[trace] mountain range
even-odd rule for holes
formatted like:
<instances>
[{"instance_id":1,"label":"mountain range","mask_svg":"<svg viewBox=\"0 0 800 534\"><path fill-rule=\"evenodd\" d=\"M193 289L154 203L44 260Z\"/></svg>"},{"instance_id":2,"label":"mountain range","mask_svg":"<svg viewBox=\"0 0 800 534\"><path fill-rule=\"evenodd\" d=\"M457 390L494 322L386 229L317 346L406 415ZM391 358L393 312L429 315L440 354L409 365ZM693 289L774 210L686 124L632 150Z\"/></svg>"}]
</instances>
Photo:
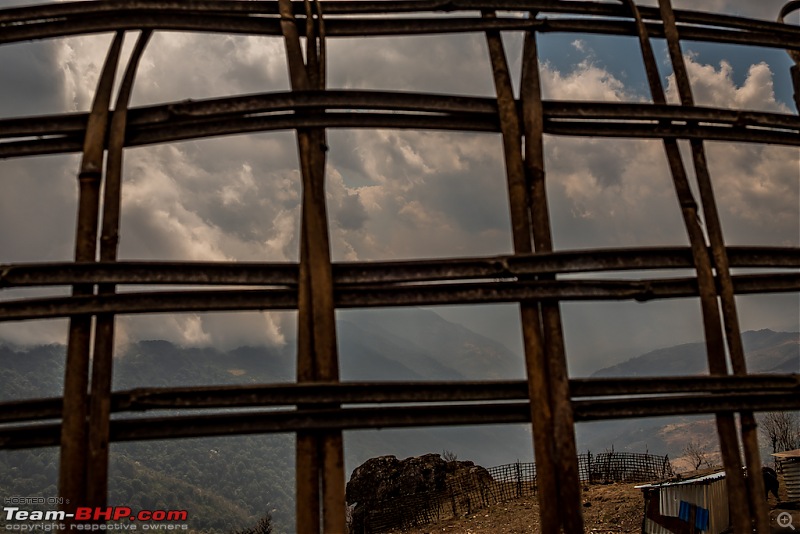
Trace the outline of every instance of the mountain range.
<instances>
[{"instance_id":1,"label":"mountain range","mask_svg":"<svg viewBox=\"0 0 800 534\"><path fill-rule=\"evenodd\" d=\"M143 509L156 507L192 510L189 525L198 530L228 531L252 525L267 512L272 513L276 533L294 532L293 435L264 435L121 443L111 445L110 503ZM524 360L500 343L423 309L336 312L342 380L476 380L521 379L524 375ZM241 347L224 352L210 347L184 347L156 340L136 342L119 351L115 364L113 388L292 382L295 375L295 342L282 347ZM347 473L369 458L389 454L404 457L446 450L485 466L533 460L529 425L345 431ZM61 395L65 348L60 345L17 347L0 345L0 401ZM577 425L579 450L611 448L675 454L681 429L690 428L697 417L665 420L608 421ZM56 495L57 449L48 448L26 451L0 451L0 493L7 495ZM599 371L593 376L649 376L704 373L706 368L702 342L660 349ZM763 330L743 334L750 369L755 372L799 372L799 334Z\"/></svg>"}]
</instances>

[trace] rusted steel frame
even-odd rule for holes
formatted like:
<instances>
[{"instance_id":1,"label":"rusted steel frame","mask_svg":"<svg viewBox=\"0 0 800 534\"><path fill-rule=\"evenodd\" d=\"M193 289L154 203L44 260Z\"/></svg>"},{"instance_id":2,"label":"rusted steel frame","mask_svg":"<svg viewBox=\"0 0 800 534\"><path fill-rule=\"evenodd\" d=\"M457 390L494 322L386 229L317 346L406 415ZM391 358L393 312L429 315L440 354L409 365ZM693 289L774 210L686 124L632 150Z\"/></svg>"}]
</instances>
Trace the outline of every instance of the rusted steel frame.
<instances>
[{"instance_id":1,"label":"rusted steel frame","mask_svg":"<svg viewBox=\"0 0 800 534\"><path fill-rule=\"evenodd\" d=\"M497 111L489 99L461 97L448 104L444 98L435 95L356 91L334 91L293 97L284 93L245 96L188 103L171 103L131 110L129 145L192 138L195 130L201 135L213 135L215 125L219 133L233 133L240 130L232 127L219 128L220 123L237 119L245 132L255 128L278 129L300 126L299 119L318 121L328 118L331 126L370 126L415 125L446 128L449 121L464 129L497 130L496 123L488 118ZM636 135L655 137L667 135L688 137L701 135L746 141L751 138L771 142L797 144L795 132L800 129L800 122L796 116L770 113L746 112L709 108L693 108L685 110L674 106L658 106L646 104L621 104L613 106L603 103L585 103L552 101L544 103L546 133L577 134L602 134L602 128L616 129L611 135ZM76 151L85 129L86 114L60 115L0 120L0 135L13 139L0 145L0 154L4 157L16 155L14 151L24 154L24 147L40 147L37 151L57 150L66 143ZM303 108L348 109L372 110L377 109L415 111L413 117L372 113L355 117L364 119L363 123L335 113L299 117L283 114L257 115L253 113L278 112ZM701 121L707 125L698 131L667 121ZM585 119L615 119L638 122L594 123ZM407 122L416 118L419 110L436 114L420 116L424 122ZM15 137L49 136L45 139L12 141ZM182 129L182 132L159 136L158 131ZM376 119L385 119L384 123L376 123Z\"/></svg>"},{"instance_id":2,"label":"rusted steel frame","mask_svg":"<svg viewBox=\"0 0 800 534\"><path fill-rule=\"evenodd\" d=\"M175 102L129 109L128 124L133 127L159 126L164 127L178 125L182 120L201 119L293 111L304 109L354 110L401 110L442 114L455 113L496 113L496 103L490 99L480 97L448 96L420 93L399 93L384 91L345 90L328 90L322 91L266 93L218 98L186 102ZM67 134L83 134L88 113L71 113L57 115L16 118L0 120L0 137L12 138L16 137Z\"/></svg>"},{"instance_id":3,"label":"rusted steel frame","mask_svg":"<svg viewBox=\"0 0 800 534\"><path fill-rule=\"evenodd\" d=\"M787 50L787 52L794 63L794 64L790 69L790 73L794 90L793 95L794 101L799 113L800 111L800 51L795 49L793 50ZM780 24L784 24L785 17L794 11L800 10L800 1L796 0L792 0L784 5L781 10L778 17L778 21Z\"/></svg>"},{"instance_id":4,"label":"rusted steel frame","mask_svg":"<svg viewBox=\"0 0 800 534\"><path fill-rule=\"evenodd\" d=\"M423 129L486 132L498 131L497 124L492 117L484 115L473 116L400 114L378 113L363 114L339 113L318 113L300 116L265 116L230 118L218 118L194 122L184 121L178 124L166 124L145 128L133 128L125 146L140 146L208 137L280 130L324 128L378 128ZM0 159L16 157L75 152L80 150L80 142L77 135L0 143Z\"/></svg>"},{"instance_id":5,"label":"rusted steel frame","mask_svg":"<svg viewBox=\"0 0 800 534\"><path fill-rule=\"evenodd\" d=\"M558 510L565 532L581 533L584 527L581 514L575 512L581 509L580 477L578 470L573 418L559 301L543 299L540 303L545 348L544 361L540 363L545 366L548 382L553 421L552 445L555 451L559 497ZM544 116L539 75L538 53L535 32L529 30L524 37L520 97L522 105L523 131L525 137L524 154L524 170L529 193L533 239L537 253L550 253L553 249L549 211L546 192L546 179L543 142ZM544 281L555 281L555 273L538 277ZM535 13L531 13L531 18L535 18Z\"/></svg>"},{"instance_id":6,"label":"rusted steel frame","mask_svg":"<svg viewBox=\"0 0 800 534\"><path fill-rule=\"evenodd\" d=\"M92 317L88 315L79 316L73 315L70 320L65 369L64 387L63 422L60 445L59 495L65 500L64 509L71 511L85 501L87 488L86 427L88 412L88 390L92 326ZM80 171L78 176L79 194L75 244L75 263L96 262L100 193L109 105L115 73L124 36L123 32L118 32L111 44L99 79L87 125ZM94 285L74 285L71 293L78 298L93 295Z\"/></svg>"},{"instance_id":7,"label":"rusted steel frame","mask_svg":"<svg viewBox=\"0 0 800 534\"><path fill-rule=\"evenodd\" d=\"M192 124L164 125L158 127L134 129L125 146L141 146L192 139L300 128L377 128L485 132L495 132L499 129L494 119L484 115L472 116L360 113L313 114L299 118L274 116L210 119ZM679 124L650 125L625 123L619 124L548 120L545 124L545 133L555 135L638 138L704 139L720 141L800 146L800 137L794 132L773 131L754 128L733 128L722 126L702 126L693 129ZM0 143L0 159L18 157L75 152L80 150L80 141L76 135L61 137Z\"/></svg>"},{"instance_id":8,"label":"rusted steel frame","mask_svg":"<svg viewBox=\"0 0 800 534\"><path fill-rule=\"evenodd\" d=\"M292 129L337 128L372 128L425 129L488 132L498 132L498 126L492 117L485 115L430 115L390 113L343 113L312 113L295 116L278 117L272 116L209 120L196 124L176 125L173 131L164 131L163 127L141 129L131 135L130 146L135 146L187 139L232 134ZM6 157L1 150L0 157Z\"/></svg>"},{"instance_id":9,"label":"rusted steel frame","mask_svg":"<svg viewBox=\"0 0 800 534\"><path fill-rule=\"evenodd\" d=\"M733 375L747 375L746 363L728 258L703 142L699 139L692 139L690 143L698 189L700 195L718 288L725 334ZM659 0L660 8L669 52L682 106L694 106L692 91L680 44L680 38L670 0ZM756 420L752 411L743 411L739 414L741 425L741 436L747 470L756 474L761 467ZM745 479L750 509L750 516L754 523L756 532L769 533L769 519L766 501L760 497L765 491L762 477L752 476ZM696 126L695 122L689 122L688 127Z\"/></svg>"},{"instance_id":10,"label":"rusted steel frame","mask_svg":"<svg viewBox=\"0 0 800 534\"><path fill-rule=\"evenodd\" d=\"M235 408L297 405L460 402L525 400L529 399L527 382L507 380L475 382L364 382L300 384L282 384L145 388L114 392L111 396L111 412L122 412L173 409ZM680 377L570 379L571 398L592 397L600 398L617 396L724 392L729 393L768 392L792 396L800 394L800 376L764 374L741 376L702 376ZM57 397L0 403L0 423L60 418L63 398Z\"/></svg>"},{"instance_id":11,"label":"rusted steel frame","mask_svg":"<svg viewBox=\"0 0 800 534\"><path fill-rule=\"evenodd\" d=\"M557 121L547 120L545 126L545 132L554 135L613 138L664 139L678 139L701 140L784 145L789 146L800 146L800 135L794 132L764 130L759 128L748 128L717 126L700 126L693 128L685 125L675 124L641 124L621 123L621 124L578 121Z\"/></svg>"},{"instance_id":12,"label":"rusted steel frame","mask_svg":"<svg viewBox=\"0 0 800 534\"><path fill-rule=\"evenodd\" d=\"M424 112L440 114L497 114L496 101L482 97L445 96L422 93L398 93L379 91L331 90L303 93L269 93L219 98L189 102L176 102L130 109L128 123L134 132L149 126L170 127L181 125L192 120L294 111L301 109L348 110L386 110ZM658 106L653 104L555 101L543 101L544 116L552 122L561 122L565 119L618 119L622 121L683 121L694 120L699 122L786 131L790 134L800 129L800 119L795 115L701 107ZM0 137L11 139L22 137L83 135L88 114L82 113L5 119L0 121Z\"/></svg>"},{"instance_id":13,"label":"rusted steel frame","mask_svg":"<svg viewBox=\"0 0 800 534\"><path fill-rule=\"evenodd\" d=\"M93 353L88 438L87 500L85 506L106 507L107 501L109 454L108 448L114 337L114 314L102 314L95 317L94 349ZM110 124L104 188L102 227L100 241L100 261L114 262L117 258L119 224L120 216L123 148L126 131L127 110L138 65L151 34L150 30L145 30L140 35L132 51L119 90L115 107ZM100 284L98 288L98 295L112 295L116 292L114 284Z\"/></svg>"},{"instance_id":14,"label":"rusted steel frame","mask_svg":"<svg viewBox=\"0 0 800 534\"><path fill-rule=\"evenodd\" d=\"M792 132L800 129L800 119L794 115L764 112L743 111L692 105L691 107L644 103L590 102L549 100L543 102L543 111L545 118L550 120L591 118L592 119L615 119L637 121L685 121L692 120L700 122L742 126L750 126L788 130Z\"/></svg>"},{"instance_id":15,"label":"rusted steel frame","mask_svg":"<svg viewBox=\"0 0 800 534\"><path fill-rule=\"evenodd\" d=\"M232 119L223 118L208 120L195 124L166 125L155 128L135 129L126 146L141 146L192 139L300 128L326 127L331 128L383 128L454 131L493 132L498 130L496 123L490 118L483 116L435 116L394 114L362 113L352 115L343 113L318 115L297 119L286 117L251 117ZM680 124L650 125L624 123L618 124L547 120L545 126L545 133L569 136L589 136L611 138L644 138L703 139L718 141L800 146L800 138L796 133L752 128L732 128L721 126L702 126L693 129ZM80 142L77 135L51 138L0 143L0 159L72 152L80 150Z\"/></svg>"},{"instance_id":16,"label":"rusted steel frame","mask_svg":"<svg viewBox=\"0 0 800 534\"><path fill-rule=\"evenodd\" d=\"M5 44L33 40L117 31L146 29L169 31L183 31L274 36L282 36L280 23L276 18L227 15L208 15L189 12L177 14L152 12L135 13L115 13L86 17L73 17L66 20L50 21L25 25L0 25L0 44ZM527 28L530 24L521 19L496 20L489 23L473 18L435 18L431 19L382 20L376 19L337 20L328 22L328 36L349 37L383 36L440 33L458 33L468 31L482 31L493 28L507 30L518 30ZM305 36L305 28L298 28L298 36Z\"/></svg>"},{"instance_id":17,"label":"rusted steel frame","mask_svg":"<svg viewBox=\"0 0 800 534\"><path fill-rule=\"evenodd\" d=\"M40 39L113 31L146 29L172 31L188 31L281 36L278 22L275 18L234 15L211 15L192 13L164 13L152 12L97 15L23 25L0 25L0 44ZM331 37L356 37L430 34L496 31L528 31L586 33L613 35L636 35L636 25L627 21L575 18L561 18L546 20L511 18L488 21L478 18L461 17L453 18L436 17L380 20L376 18L362 19L337 19L329 21L327 35ZM777 27L772 30L748 29L730 30L688 25L681 28L685 39L692 40L800 50L797 38L799 31L789 26ZM663 30L659 22L646 25L652 37L663 37Z\"/></svg>"},{"instance_id":18,"label":"rusted steel frame","mask_svg":"<svg viewBox=\"0 0 800 534\"><path fill-rule=\"evenodd\" d=\"M682 298L698 296L697 282L695 278L658 280L575 280L524 282L519 281L370 286L336 288L334 293L335 307L342 308L439 305L478 303L497 303L544 299L578 301L636 300L641 302L669 298ZM124 293L104 296L84 296L19 299L0 303L0 322L67 317L103 313L127 314L181 312L285 310L297 309L297 291L284 289L270 290L220 290ZM780 293L800 291L800 275L783 273L767 275L743 275L734 277L734 289L737 294Z\"/></svg>"},{"instance_id":19,"label":"rusted steel frame","mask_svg":"<svg viewBox=\"0 0 800 534\"><path fill-rule=\"evenodd\" d=\"M111 421L111 442L217 436L222 435L267 433L301 431L351 430L375 428L406 428L410 427L526 423L530 421L529 403L497 402L476 404L468 403L368 408L364 407L312 410L284 410L229 412L215 414L117 419ZM576 422L612 419L719 413L733 413L747 408L757 411L800 410L800 396L790 396L780 393L751 393L730 393L607 400L585 400L573 402ZM42 447L57 444L60 424L43 424L0 428L0 448L8 449Z\"/></svg>"},{"instance_id":20,"label":"rusted steel frame","mask_svg":"<svg viewBox=\"0 0 800 534\"><path fill-rule=\"evenodd\" d=\"M326 1L326 13L339 15L374 14L393 14L405 12L443 12L487 10L522 11L540 11L546 13L592 15L616 17L625 17L630 14L620 6L593 2L553 2L549 0L494 0L451 0L387 1L383 0L378 2L362 1ZM259 15L278 13L278 1L250 1L244 2L222 1L199 1L185 2L177 0L166 1L129 0L112 3L97 2L90 4L77 2L5 9L0 11L0 23L29 23L47 19L63 18L73 15L96 15L111 12L125 12L131 10L166 11L181 13L187 11L209 13L237 13ZM682 10L676 10L676 19L682 23L745 29L757 28L768 31L782 28L779 24L733 16ZM640 7L641 14L647 19L659 20L659 12L656 8ZM304 14L302 2L293 2L292 7L295 14Z\"/></svg>"},{"instance_id":21,"label":"rusted steel frame","mask_svg":"<svg viewBox=\"0 0 800 534\"><path fill-rule=\"evenodd\" d=\"M697 277L709 369L711 374L724 375L728 373L725 351L725 343L720 322L720 313L717 300L718 290L715 284L711 260L705 242L705 237L699 223L699 215L676 140L665 138L663 142L685 226L693 252ZM739 442L733 414L719 412L716 416L720 448L725 468L732 527L736 532L745 532L751 529L751 517L755 511L751 511L739 453ZM650 37L633 0L620 0L628 6L637 22L638 34L649 85L654 103L662 105L667 103L652 48L649 41Z\"/></svg>"},{"instance_id":22,"label":"rusted steel frame","mask_svg":"<svg viewBox=\"0 0 800 534\"><path fill-rule=\"evenodd\" d=\"M693 267L691 251L688 247L644 247L646 248L578 250L523 255L433 260L332 263L334 284L409 283L427 281L462 280L486 278L508 278L549 273L569 273L688 268ZM85 283L128 284L239 285L296 286L298 265L294 263L163 262L99 262L94 264L56 263L26 264L0 264L0 288L67 285ZM727 247L731 267L748 268L800 268L800 247Z\"/></svg>"},{"instance_id":23,"label":"rusted steel frame","mask_svg":"<svg viewBox=\"0 0 800 534\"><path fill-rule=\"evenodd\" d=\"M50 21L24 25L0 25L0 44L42 39L118 31L153 30L206 32L255 35L281 35L277 18L235 16L219 14L197 14L190 12L177 14L167 13L143 13L114 13L84 17L77 16L62 20Z\"/></svg>"}]
</instances>

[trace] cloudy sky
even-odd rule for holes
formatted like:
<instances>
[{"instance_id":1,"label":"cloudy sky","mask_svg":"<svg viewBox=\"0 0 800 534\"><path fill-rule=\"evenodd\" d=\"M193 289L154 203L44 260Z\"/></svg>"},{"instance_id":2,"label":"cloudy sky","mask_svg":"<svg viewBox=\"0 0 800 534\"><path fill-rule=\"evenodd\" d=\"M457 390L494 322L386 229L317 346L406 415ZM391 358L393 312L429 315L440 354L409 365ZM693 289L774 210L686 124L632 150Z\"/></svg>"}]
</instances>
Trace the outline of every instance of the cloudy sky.
<instances>
[{"instance_id":1,"label":"cloudy sky","mask_svg":"<svg viewBox=\"0 0 800 534\"><path fill-rule=\"evenodd\" d=\"M500 135L439 132L330 130L327 184L333 256L338 261L489 255L511 253L510 225ZM235 136L126 150L120 259L185 260L298 261L300 181L293 132ZM687 244L661 143L657 141L609 140L546 137L546 161L556 249ZM133 95L132 106L234 94L289 90L282 39L158 32L153 38L142 60ZM494 89L484 36L478 35L330 40L328 71L330 88L390 89L491 96ZM800 245L800 161L797 149L732 143L706 144L727 243L737 245ZM78 156L0 160L0 263L70 260L73 252ZM88 110L110 38L109 34L0 46L0 117ZM567 347L572 372L579 375L644 350L702 339L698 303L694 299L643 304L629 303L568 304L563 306ZM540 37L544 98L570 100L647 101L649 96L636 40L571 34ZM697 104L795 114L787 54L779 50L690 43L683 46ZM121 341L160 338L188 345L282 344L293 336L293 313L238 313L123 318L120 322ZM438 313L519 350L521 337L516 306L496 306L437 308ZM738 298L743 328L799 329L798 295ZM65 321L0 324L0 340L19 344L66 341ZM783 1L715 0L701 3L704 9L774 20ZM670 100L678 101L663 43L655 42ZM504 36L512 68L518 73L522 41L517 34ZM694 7L698 3L678 0L675 7ZM23 2L0 0L3 7Z\"/></svg>"}]
</instances>

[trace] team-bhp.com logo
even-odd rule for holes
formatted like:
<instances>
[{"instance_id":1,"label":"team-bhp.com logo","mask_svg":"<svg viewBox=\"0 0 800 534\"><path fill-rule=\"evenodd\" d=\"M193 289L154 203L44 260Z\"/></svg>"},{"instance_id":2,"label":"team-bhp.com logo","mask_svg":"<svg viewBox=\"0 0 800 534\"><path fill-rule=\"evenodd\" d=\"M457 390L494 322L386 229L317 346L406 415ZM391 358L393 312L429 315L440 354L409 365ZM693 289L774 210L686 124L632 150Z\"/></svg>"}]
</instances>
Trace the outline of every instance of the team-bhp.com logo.
<instances>
[{"instance_id":1,"label":"team-bhp.com logo","mask_svg":"<svg viewBox=\"0 0 800 534\"><path fill-rule=\"evenodd\" d=\"M69 513L59 510L24 510L17 507L7 507L3 508L6 523L6 530L39 530L24 527L20 522L64 522L69 521L71 530L137 530L137 521L141 530L166 530L187 529L187 524L177 525L173 522L185 522L188 518L188 512L184 510L142 510L134 513L130 507L78 507L74 513ZM63 523L55 526L54 530L64 530L68 528ZM99 523L103 521L116 523L111 524Z\"/></svg>"}]
</instances>

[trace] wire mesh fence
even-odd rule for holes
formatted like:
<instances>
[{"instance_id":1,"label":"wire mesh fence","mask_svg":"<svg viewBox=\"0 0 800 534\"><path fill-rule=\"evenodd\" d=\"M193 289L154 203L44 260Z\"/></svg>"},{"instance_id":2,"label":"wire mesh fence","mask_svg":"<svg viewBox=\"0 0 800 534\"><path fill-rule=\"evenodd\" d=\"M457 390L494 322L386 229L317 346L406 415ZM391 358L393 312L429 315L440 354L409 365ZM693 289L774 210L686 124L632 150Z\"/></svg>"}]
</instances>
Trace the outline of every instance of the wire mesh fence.
<instances>
[{"instance_id":1,"label":"wire mesh fence","mask_svg":"<svg viewBox=\"0 0 800 534\"><path fill-rule=\"evenodd\" d=\"M351 534L377 533L429 524L453 518L463 517L489 505L537 495L538 489L535 463L515 462L485 469L476 467L447 478L443 486L375 501L366 512L364 520L351 530ZM612 450L596 454L589 452L578 455L578 469L581 482L592 484L647 482L673 476L673 469L669 457L644 453L621 452Z\"/></svg>"}]
</instances>

